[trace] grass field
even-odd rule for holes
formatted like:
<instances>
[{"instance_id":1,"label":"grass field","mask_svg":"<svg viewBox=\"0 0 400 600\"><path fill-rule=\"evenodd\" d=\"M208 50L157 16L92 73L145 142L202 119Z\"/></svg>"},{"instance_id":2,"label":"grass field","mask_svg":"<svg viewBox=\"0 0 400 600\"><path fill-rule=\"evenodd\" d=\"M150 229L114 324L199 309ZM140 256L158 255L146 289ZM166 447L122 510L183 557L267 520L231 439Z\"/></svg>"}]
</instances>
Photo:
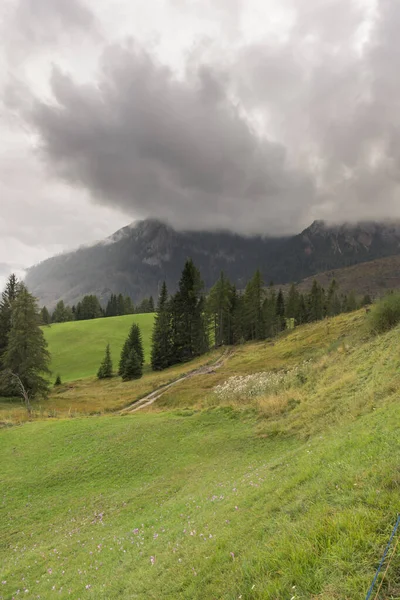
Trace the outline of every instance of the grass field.
<instances>
[{"instance_id":1,"label":"grass field","mask_svg":"<svg viewBox=\"0 0 400 600\"><path fill-rule=\"evenodd\" d=\"M187 364L161 374L145 374L138 389L117 379L103 385L90 379L65 386L49 400L49 407L59 411L58 419L37 419L24 425L3 428L0 434L1 475L0 532L0 599L13 598L180 599L363 600L399 511L400 474L399 405L400 373L399 328L377 337L370 337L364 326L365 315L361 312L296 329L275 342L241 346L217 372L191 378L172 388L146 412L123 416L102 415L83 418L63 418L62 406L84 403L86 415L97 404L100 412L126 405L130 399L191 367ZM244 393L218 398L213 389L236 375L248 375L270 370L283 376L279 385L256 396ZM395 554L378 599L400 599L400 557ZM201 360L215 361L217 352Z\"/></svg>"},{"instance_id":2,"label":"grass field","mask_svg":"<svg viewBox=\"0 0 400 600\"><path fill-rule=\"evenodd\" d=\"M83 378L95 376L104 355L106 344L110 344L115 369L117 367L122 347L131 326L134 321L140 326L142 334L146 361L149 361L151 338L154 318L154 314L142 314L82 321L54 324L44 328L45 336L48 342L50 352L52 359L51 368L54 380L56 375L60 374L62 381L67 382Z\"/></svg>"}]
</instances>

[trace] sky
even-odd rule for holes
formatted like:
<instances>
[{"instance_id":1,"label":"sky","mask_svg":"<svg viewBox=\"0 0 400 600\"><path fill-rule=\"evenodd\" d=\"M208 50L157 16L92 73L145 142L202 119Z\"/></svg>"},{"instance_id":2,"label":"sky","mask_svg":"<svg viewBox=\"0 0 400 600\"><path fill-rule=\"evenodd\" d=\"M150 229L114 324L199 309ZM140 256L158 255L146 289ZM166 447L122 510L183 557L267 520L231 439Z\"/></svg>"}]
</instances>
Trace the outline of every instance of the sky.
<instances>
[{"instance_id":1,"label":"sky","mask_svg":"<svg viewBox=\"0 0 400 600\"><path fill-rule=\"evenodd\" d=\"M161 219L180 229L227 229L245 234L285 235L298 232L317 218L335 222L400 218L400 78L400 2L389 0L1 0L0 11L0 285L12 270L18 273L49 256L101 239L134 220L151 217Z\"/></svg>"}]
</instances>

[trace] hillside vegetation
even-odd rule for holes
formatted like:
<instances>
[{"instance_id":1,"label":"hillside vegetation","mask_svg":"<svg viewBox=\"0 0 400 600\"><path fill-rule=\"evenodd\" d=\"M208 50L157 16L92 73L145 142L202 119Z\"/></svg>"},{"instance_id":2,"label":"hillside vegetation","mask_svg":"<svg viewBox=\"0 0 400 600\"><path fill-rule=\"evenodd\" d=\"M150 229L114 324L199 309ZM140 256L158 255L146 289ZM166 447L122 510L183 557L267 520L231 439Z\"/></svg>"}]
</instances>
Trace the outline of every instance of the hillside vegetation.
<instances>
[{"instance_id":1,"label":"hillside vegetation","mask_svg":"<svg viewBox=\"0 0 400 600\"><path fill-rule=\"evenodd\" d=\"M133 322L138 323L142 333L146 362L149 362L152 329L154 318L153 314L137 314L117 317L103 318L85 321L77 321L55 324L43 328L48 344L52 360L51 367L54 376L60 374L62 381L67 382L83 378L91 377L95 375L103 358L106 345L110 344L114 367L117 368L122 347Z\"/></svg>"},{"instance_id":2,"label":"hillside vegetation","mask_svg":"<svg viewBox=\"0 0 400 600\"><path fill-rule=\"evenodd\" d=\"M398 407L400 378L399 327L376 337L367 332L365 313L359 312L301 327L275 341L239 346L220 369L189 378L167 391L154 405L142 413L87 418L39 420L1 431L0 450L3 458L0 517L2 581L0 596L49 597L95 598L244 599L315 600L364 599L399 509L400 473L399 411ZM137 383L80 381L65 387L47 402L58 418L84 401L87 414L98 404L100 412L125 406L168 377L172 380L192 365L184 365L160 374L147 374ZM394 557L378 598L400 598L400 557ZM218 352L202 358L212 363Z\"/></svg>"},{"instance_id":3,"label":"hillside vegetation","mask_svg":"<svg viewBox=\"0 0 400 600\"><path fill-rule=\"evenodd\" d=\"M338 282L340 292L347 294L353 292L361 296L368 295L372 298L378 298L384 296L389 290L395 290L400 288L400 255L395 255L346 267L323 272L307 278L302 281L298 284L298 288L301 293L306 293L311 290L314 279L327 290L333 278ZM287 293L289 286L281 286Z\"/></svg>"}]
</instances>

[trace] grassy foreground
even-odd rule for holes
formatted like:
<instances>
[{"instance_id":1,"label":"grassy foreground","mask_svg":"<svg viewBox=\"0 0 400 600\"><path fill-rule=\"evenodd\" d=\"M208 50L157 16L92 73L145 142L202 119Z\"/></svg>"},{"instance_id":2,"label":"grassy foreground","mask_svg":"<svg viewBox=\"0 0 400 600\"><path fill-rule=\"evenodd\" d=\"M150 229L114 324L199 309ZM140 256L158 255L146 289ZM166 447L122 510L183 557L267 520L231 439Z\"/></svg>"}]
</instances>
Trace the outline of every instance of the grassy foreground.
<instances>
[{"instance_id":1,"label":"grassy foreground","mask_svg":"<svg viewBox=\"0 0 400 600\"><path fill-rule=\"evenodd\" d=\"M141 329L145 354L145 360L149 361L150 355L151 337L154 318L154 314L141 314L91 320L87 321L77 321L52 325L44 328L45 334L52 360L50 367L53 373L53 379L59 373L63 382L67 382L83 378L95 376L104 355L106 345L110 343L111 351L115 368L117 367L123 344L128 335L132 323L138 323Z\"/></svg>"},{"instance_id":2,"label":"grassy foreground","mask_svg":"<svg viewBox=\"0 0 400 600\"><path fill-rule=\"evenodd\" d=\"M377 337L369 337L364 330L364 314L358 313L303 327L273 343L248 345L238 349L219 371L187 380L170 390L148 412L131 415L37 421L3 429L0 435L1 474L0 489L0 598L25 598L180 599L363 600L399 511L400 474L399 405L400 373L399 328ZM218 397L212 390L238 374L246 375L269 370L286 374L274 389L255 397L243 394ZM381 590L380 599L400 599L400 556L396 553ZM88 403L94 405L99 391L89 380L62 394L86 394ZM120 381L109 382L110 403L116 402ZM144 377L141 385L151 385L153 374Z\"/></svg>"}]
</instances>

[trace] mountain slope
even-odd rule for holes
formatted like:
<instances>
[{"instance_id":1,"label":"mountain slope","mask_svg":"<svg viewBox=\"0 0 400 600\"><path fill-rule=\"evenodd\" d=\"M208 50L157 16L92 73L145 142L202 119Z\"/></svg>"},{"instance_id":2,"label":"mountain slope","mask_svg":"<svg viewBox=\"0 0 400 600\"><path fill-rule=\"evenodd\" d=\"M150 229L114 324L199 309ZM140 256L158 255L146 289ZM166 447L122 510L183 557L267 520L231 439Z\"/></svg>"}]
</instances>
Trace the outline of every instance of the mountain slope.
<instances>
[{"instance_id":1,"label":"mountain slope","mask_svg":"<svg viewBox=\"0 0 400 600\"><path fill-rule=\"evenodd\" d=\"M357 264L349 267L322 272L304 279L297 285L300 292L309 292L315 278L326 290L334 278L339 285L340 292L345 293L353 291L362 296L368 294L373 299L379 298L389 291L400 288L400 255L396 255ZM281 287L285 293L289 290L289 284Z\"/></svg>"},{"instance_id":2,"label":"mountain slope","mask_svg":"<svg viewBox=\"0 0 400 600\"><path fill-rule=\"evenodd\" d=\"M4 428L0 436L0 452L3 459L3 501L0 506L2 593L6 597L48 597L142 599L276 599L314 600L364 599L397 517L400 484L399 465L400 455L398 401L400 378L398 351L399 328L371 339L362 331L366 315L361 312L304 326L270 344L242 345L219 371L187 380L173 389L163 402L144 414L36 420L19 427ZM220 401L211 388L234 375L255 373L268 367L286 372L280 387L247 397L243 394ZM380 598L400 598L400 555L396 552L383 582ZM104 395L112 409L108 392L111 385L119 392L125 385L115 381L90 383L97 402ZM76 388L65 392L64 411L76 402ZM57 401L54 396L49 401L49 410ZM134 394L135 382L127 386Z\"/></svg>"},{"instance_id":3,"label":"mountain slope","mask_svg":"<svg viewBox=\"0 0 400 600\"><path fill-rule=\"evenodd\" d=\"M318 220L300 234L290 238L276 238L257 236L247 237L227 232L179 232L156 220L146 220L122 229L109 238L100 243L49 259L29 270L26 279L27 285L43 304L52 307L60 298L70 304L76 303L84 294L93 293L105 299L113 292L129 294L136 302L149 295L156 296L161 282L165 279L170 290L174 292L186 257L191 257L200 269L207 287L212 286L222 269L238 287L243 287L256 268L260 268L266 282L273 281L279 284L300 280L315 273L338 268L400 253L400 224L370 224L346 225L330 227Z\"/></svg>"}]
</instances>

